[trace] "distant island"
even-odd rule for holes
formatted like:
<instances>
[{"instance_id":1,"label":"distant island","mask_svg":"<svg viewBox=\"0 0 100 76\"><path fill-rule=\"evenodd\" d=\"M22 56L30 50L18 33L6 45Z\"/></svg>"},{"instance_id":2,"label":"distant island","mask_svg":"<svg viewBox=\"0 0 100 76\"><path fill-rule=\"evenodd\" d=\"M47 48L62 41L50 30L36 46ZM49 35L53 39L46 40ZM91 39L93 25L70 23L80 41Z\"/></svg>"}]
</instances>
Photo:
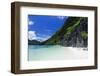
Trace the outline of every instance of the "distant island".
<instances>
[{"instance_id":1,"label":"distant island","mask_svg":"<svg viewBox=\"0 0 100 76\"><path fill-rule=\"evenodd\" d=\"M52 37L47 40L42 42L35 40L28 40L28 44L31 45L60 45L65 46L80 47L87 47L88 43L87 45L88 39L88 21L87 17L69 17L65 22L62 28L57 31Z\"/></svg>"},{"instance_id":2,"label":"distant island","mask_svg":"<svg viewBox=\"0 0 100 76\"><path fill-rule=\"evenodd\" d=\"M40 41L34 40L28 40L28 44L31 45L40 45L42 43Z\"/></svg>"}]
</instances>

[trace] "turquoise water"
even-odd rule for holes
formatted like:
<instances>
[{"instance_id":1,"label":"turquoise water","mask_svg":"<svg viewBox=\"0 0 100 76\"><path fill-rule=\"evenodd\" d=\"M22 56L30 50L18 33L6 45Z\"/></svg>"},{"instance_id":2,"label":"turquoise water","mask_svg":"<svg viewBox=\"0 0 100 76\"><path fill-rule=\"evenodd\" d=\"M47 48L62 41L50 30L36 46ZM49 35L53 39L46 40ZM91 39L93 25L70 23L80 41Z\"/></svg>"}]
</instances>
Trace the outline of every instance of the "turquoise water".
<instances>
[{"instance_id":1,"label":"turquoise water","mask_svg":"<svg viewBox=\"0 0 100 76\"><path fill-rule=\"evenodd\" d=\"M41 46L37 45L29 45L28 52L28 60L31 61L37 60L36 61L40 60L38 61L43 60L61 60L76 59L82 59L87 58L87 54L88 56L87 51L84 51L80 48L65 47L58 45L48 45L50 46L46 45L39 45Z\"/></svg>"},{"instance_id":2,"label":"turquoise water","mask_svg":"<svg viewBox=\"0 0 100 76\"><path fill-rule=\"evenodd\" d=\"M61 46L55 45L56 46L50 45L39 45L41 46L37 45L29 45L29 60L53 60L57 58L54 56L58 55L54 53L56 52L57 54L58 48L61 48Z\"/></svg>"}]
</instances>

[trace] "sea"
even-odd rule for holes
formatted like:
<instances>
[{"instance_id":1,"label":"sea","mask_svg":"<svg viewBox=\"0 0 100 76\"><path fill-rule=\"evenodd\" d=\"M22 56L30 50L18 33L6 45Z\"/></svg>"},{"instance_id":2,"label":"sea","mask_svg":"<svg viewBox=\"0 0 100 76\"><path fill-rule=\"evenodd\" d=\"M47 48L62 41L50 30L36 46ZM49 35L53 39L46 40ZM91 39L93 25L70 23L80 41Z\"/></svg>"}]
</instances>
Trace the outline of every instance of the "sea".
<instances>
[{"instance_id":1,"label":"sea","mask_svg":"<svg viewBox=\"0 0 100 76\"><path fill-rule=\"evenodd\" d=\"M71 47L67 47L59 45L29 45L28 48L28 60L31 61L40 61L55 60L73 60L80 59L84 59L88 58L88 52L87 48L83 48Z\"/></svg>"}]
</instances>

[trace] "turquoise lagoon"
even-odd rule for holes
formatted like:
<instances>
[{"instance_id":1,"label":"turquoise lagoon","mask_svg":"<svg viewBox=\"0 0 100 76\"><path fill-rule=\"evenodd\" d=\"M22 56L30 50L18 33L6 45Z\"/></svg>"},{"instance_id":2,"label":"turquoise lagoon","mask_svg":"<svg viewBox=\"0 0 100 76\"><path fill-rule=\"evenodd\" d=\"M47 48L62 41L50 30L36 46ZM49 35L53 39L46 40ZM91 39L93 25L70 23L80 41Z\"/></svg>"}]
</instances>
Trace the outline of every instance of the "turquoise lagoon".
<instances>
[{"instance_id":1,"label":"turquoise lagoon","mask_svg":"<svg viewBox=\"0 0 100 76\"><path fill-rule=\"evenodd\" d=\"M58 45L29 45L28 50L28 59L29 61L33 61L36 60L34 61L47 60L62 60L77 59L84 59L88 58L88 51L84 51L84 48L80 48L70 47L66 47Z\"/></svg>"}]
</instances>

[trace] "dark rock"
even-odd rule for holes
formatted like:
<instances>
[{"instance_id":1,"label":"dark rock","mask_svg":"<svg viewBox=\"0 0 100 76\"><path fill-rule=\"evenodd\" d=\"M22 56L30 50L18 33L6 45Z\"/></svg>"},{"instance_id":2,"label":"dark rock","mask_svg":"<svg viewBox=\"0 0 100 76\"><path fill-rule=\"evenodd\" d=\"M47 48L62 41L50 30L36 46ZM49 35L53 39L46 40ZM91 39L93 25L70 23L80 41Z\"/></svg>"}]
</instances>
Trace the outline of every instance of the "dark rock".
<instances>
[{"instance_id":1,"label":"dark rock","mask_svg":"<svg viewBox=\"0 0 100 76\"><path fill-rule=\"evenodd\" d=\"M87 34L88 30L87 32L88 27L87 23L87 19L82 19L80 22L79 26L80 24L80 26L76 28L75 29L71 34L67 35L65 35L61 41L61 43L59 44L66 46L80 47L87 47L87 37L85 40L83 36L82 38L82 32L86 32Z\"/></svg>"}]
</instances>

